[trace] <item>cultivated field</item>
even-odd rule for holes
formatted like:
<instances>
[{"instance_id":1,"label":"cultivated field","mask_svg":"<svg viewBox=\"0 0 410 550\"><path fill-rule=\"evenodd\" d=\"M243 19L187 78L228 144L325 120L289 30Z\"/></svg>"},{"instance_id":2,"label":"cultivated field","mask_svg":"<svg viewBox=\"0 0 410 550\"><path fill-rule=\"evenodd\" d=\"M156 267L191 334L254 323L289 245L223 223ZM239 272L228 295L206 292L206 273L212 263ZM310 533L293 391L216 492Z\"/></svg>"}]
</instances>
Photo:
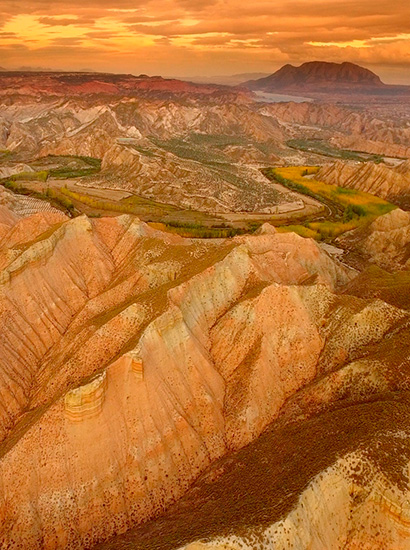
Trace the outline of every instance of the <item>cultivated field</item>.
<instances>
[{"instance_id":1,"label":"cultivated field","mask_svg":"<svg viewBox=\"0 0 410 550\"><path fill-rule=\"evenodd\" d=\"M278 230L285 231L294 231L305 237L310 237L320 240L328 240L336 237L347 231L369 223L379 216L392 211L396 206L376 196L363 192L325 183L314 179L319 167L311 166L293 166L280 168L270 168L263 171L270 180L278 182L292 190L312 197L326 205L328 209L328 214L325 219L317 221L308 221L301 225L290 224L281 226Z\"/></svg>"}]
</instances>

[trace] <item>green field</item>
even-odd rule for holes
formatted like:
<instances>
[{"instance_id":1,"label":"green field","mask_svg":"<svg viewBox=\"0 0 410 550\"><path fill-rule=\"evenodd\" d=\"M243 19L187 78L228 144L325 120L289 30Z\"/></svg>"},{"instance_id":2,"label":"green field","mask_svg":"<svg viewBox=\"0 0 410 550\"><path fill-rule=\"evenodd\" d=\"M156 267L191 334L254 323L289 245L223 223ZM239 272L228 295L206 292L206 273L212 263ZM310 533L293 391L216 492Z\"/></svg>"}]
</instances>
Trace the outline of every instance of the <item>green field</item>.
<instances>
[{"instance_id":1,"label":"green field","mask_svg":"<svg viewBox=\"0 0 410 550\"><path fill-rule=\"evenodd\" d=\"M49 178L67 180L71 178L80 178L97 173L101 167L101 160L92 158L71 156L50 156L36 159L31 165L34 171L16 174L2 181L3 185L15 192L47 200L66 211L71 215L83 212L90 216L99 216L107 214L124 213L135 215L168 231L189 237L210 238L230 237L246 232L253 232L261 223L247 219L225 224L215 216L201 212L180 208L135 195L119 200L111 200L92 195L92 191L78 192L68 188L63 184L45 188L33 185L33 181L46 183ZM318 168L314 166L292 166L279 168L267 168L263 172L270 180L278 182L293 191L308 195L327 207L326 219L306 219L303 224L293 222L291 217L281 223L273 217L271 221L281 231L294 231L302 236L314 238L318 240L331 240L345 232L371 222L375 218L392 210L395 206L377 197L355 190L327 184L315 179ZM218 150L228 143L242 143L241 139L229 136L205 136L198 134L192 134L189 139L197 143L193 157L204 142ZM227 170L220 170L225 164L219 161L219 169L227 180L241 188L245 184L226 163ZM181 149L188 150L190 146L184 139L168 140L167 147L181 153ZM208 165L215 161L207 158ZM207 155L202 149L201 155Z\"/></svg>"},{"instance_id":2,"label":"green field","mask_svg":"<svg viewBox=\"0 0 410 550\"><path fill-rule=\"evenodd\" d=\"M43 170L42 171L24 172L23 172L16 174L11 175L8 179L13 182L24 181L41 181L45 182L47 180L48 176L48 172Z\"/></svg>"},{"instance_id":3,"label":"green field","mask_svg":"<svg viewBox=\"0 0 410 550\"><path fill-rule=\"evenodd\" d=\"M134 195L120 201L111 201L101 199L62 188L60 191L69 201L77 201L87 206L96 211L116 212L139 215L143 212L152 216L156 213L164 218L166 214L177 217L183 213L174 206L158 203L154 201L140 197ZM205 225L199 221L186 222L174 220L154 222L148 222L152 227L158 229L178 234L185 237L202 238L224 238L231 237L246 232L241 228L234 228L222 223L218 223L210 224L209 222ZM198 213L196 214L206 222L207 215ZM90 213L91 217L100 215L95 213Z\"/></svg>"},{"instance_id":4,"label":"green field","mask_svg":"<svg viewBox=\"0 0 410 550\"><path fill-rule=\"evenodd\" d=\"M58 168L49 169L48 173L49 177L57 179L66 179L77 178L95 174L99 172L101 168L101 160L96 158L88 157L75 157L76 160L82 161L82 166L62 166Z\"/></svg>"},{"instance_id":5,"label":"green field","mask_svg":"<svg viewBox=\"0 0 410 550\"><path fill-rule=\"evenodd\" d=\"M364 162L369 160L378 163L383 162L383 157L379 155L349 150L341 149L334 147L327 141L320 139L293 139L287 141L286 144L293 149L313 154L346 160L351 160Z\"/></svg>"},{"instance_id":6,"label":"green field","mask_svg":"<svg viewBox=\"0 0 410 550\"><path fill-rule=\"evenodd\" d=\"M348 231L369 223L378 217L393 210L396 206L378 197L356 190L328 184L306 176L313 176L318 172L318 167L306 166L293 166L280 168L269 168L263 171L269 179L280 183L293 191L310 196L328 206L330 212L328 220L307 222L302 225L290 225L278 227L279 231L294 231L303 236L309 236L321 240L330 240Z\"/></svg>"},{"instance_id":7,"label":"green field","mask_svg":"<svg viewBox=\"0 0 410 550\"><path fill-rule=\"evenodd\" d=\"M81 156L58 156L50 155L36 160L29 164L33 168L33 172L22 172L9 176L7 179L11 181L46 181L50 178L66 180L65 179L77 178L95 174L99 172L101 168L101 160L96 158Z\"/></svg>"}]
</instances>

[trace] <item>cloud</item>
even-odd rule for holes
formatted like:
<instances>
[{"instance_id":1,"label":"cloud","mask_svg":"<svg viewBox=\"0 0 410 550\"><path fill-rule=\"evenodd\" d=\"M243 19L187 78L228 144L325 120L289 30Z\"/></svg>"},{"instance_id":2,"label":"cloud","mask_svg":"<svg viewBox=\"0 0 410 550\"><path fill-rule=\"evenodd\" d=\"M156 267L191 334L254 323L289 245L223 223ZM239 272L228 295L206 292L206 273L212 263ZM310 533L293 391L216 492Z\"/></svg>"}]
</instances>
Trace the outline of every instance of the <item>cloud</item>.
<instances>
[{"instance_id":1,"label":"cloud","mask_svg":"<svg viewBox=\"0 0 410 550\"><path fill-rule=\"evenodd\" d=\"M52 17L42 16L44 17L39 17L38 21L43 25L52 27L56 26L60 26L81 25L79 26L88 25L93 25L94 20L92 18L82 17Z\"/></svg>"},{"instance_id":2,"label":"cloud","mask_svg":"<svg viewBox=\"0 0 410 550\"><path fill-rule=\"evenodd\" d=\"M81 38L71 37L58 37L52 40L53 45L74 46L81 45L83 41L82 40Z\"/></svg>"},{"instance_id":3,"label":"cloud","mask_svg":"<svg viewBox=\"0 0 410 550\"><path fill-rule=\"evenodd\" d=\"M208 74L256 71L270 72L286 62L297 64L311 59L348 60L376 67L392 76L394 67L410 68L410 3L399 0L394 3L385 0L254 0L250 3L239 0L115 0L53 0L1 0L0 5L0 43L8 53L3 64L18 59L19 45L26 45L23 64L42 65L51 63L47 57L51 51L55 65L75 69L86 64L102 70L172 74ZM67 54L58 48L68 47Z\"/></svg>"},{"instance_id":4,"label":"cloud","mask_svg":"<svg viewBox=\"0 0 410 550\"><path fill-rule=\"evenodd\" d=\"M118 34L108 30L104 30L100 31L93 31L87 32L85 36L88 38L93 40L110 39L118 37Z\"/></svg>"}]
</instances>

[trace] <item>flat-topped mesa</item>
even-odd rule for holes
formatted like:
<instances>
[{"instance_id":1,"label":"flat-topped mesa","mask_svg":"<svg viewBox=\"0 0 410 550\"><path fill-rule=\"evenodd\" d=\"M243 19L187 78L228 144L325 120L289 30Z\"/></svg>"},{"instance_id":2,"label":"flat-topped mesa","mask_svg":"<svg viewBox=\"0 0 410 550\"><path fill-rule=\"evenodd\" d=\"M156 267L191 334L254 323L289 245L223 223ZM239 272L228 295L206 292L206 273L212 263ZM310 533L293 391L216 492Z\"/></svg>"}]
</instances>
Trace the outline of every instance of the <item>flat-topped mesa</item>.
<instances>
[{"instance_id":1,"label":"flat-topped mesa","mask_svg":"<svg viewBox=\"0 0 410 550\"><path fill-rule=\"evenodd\" d=\"M98 416L102 409L104 402L107 385L107 381L106 372L104 371L103 373L95 378L89 383L70 391L65 395L64 404L66 418L73 422L80 422L84 420Z\"/></svg>"},{"instance_id":2,"label":"flat-topped mesa","mask_svg":"<svg viewBox=\"0 0 410 550\"><path fill-rule=\"evenodd\" d=\"M304 63L298 67L287 64L271 75L257 80L253 80L243 83L244 86L254 90L274 91L277 90L307 90L315 88L319 91L325 89L335 89L336 85L339 92L342 87L342 89L363 89L382 88L385 86L377 75L371 71L365 68L352 63L346 62L338 64L329 62L314 61Z\"/></svg>"},{"instance_id":3,"label":"flat-topped mesa","mask_svg":"<svg viewBox=\"0 0 410 550\"><path fill-rule=\"evenodd\" d=\"M171 97L186 94L202 97L218 95L224 97L228 96L234 98L246 96L243 90L215 84L205 84L189 82L172 78L165 78L158 76L123 74L98 73L85 71L79 72L48 72L26 71L0 71L1 96L16 95L42 97L52 96L57 97L64 97L68 95L72 97L93 96L103 94L113 97L136 97L150 95L161 97L165 94Z\"/></svg>"}]
</instances>

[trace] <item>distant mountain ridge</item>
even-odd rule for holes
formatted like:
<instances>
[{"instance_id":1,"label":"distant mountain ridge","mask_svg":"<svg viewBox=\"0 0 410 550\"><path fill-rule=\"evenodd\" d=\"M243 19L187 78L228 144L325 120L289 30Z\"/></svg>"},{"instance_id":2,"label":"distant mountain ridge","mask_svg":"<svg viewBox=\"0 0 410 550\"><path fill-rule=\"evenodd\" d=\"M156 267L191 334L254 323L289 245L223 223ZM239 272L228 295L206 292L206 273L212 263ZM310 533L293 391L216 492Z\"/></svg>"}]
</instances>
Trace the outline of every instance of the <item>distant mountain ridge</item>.
<instances>
[{"instance_id":1,"label":"distant mountain ridge","mask_svg":"<svg viewBox=\"0 0 410 550\"><path fill-rule=\"evenodd\" d=\"M122 96L122 97L157 93L161 97L178 95L211 96L225 98L226 95L238 98L246 97L250 95L247 90L213 84L202 84L174 79L169 79L158 76L107 73L85 72L66 72L56 71L46 72L31 70L0 71L0 96L13 95L77 96L89 96L95 94L103 94L114 97Z\"/></svg>"},{"instance_id":2,"label":"distant mountain ridge","mask_svg":"<svg viewBox=\"0 0 410 550\"><path fill-rule=\"evenodd\" d=\"M211 84L222 85L234 86L241 85L244 81L253 80L258 80L270 76L270 73L266 72L250 72L246 73L221 75L206 76L200 75L185 77L187 76L177 76L174 78L182 80L186 80L197 83Z\"/></svg>"},{"instance_id":3,"label":"distant mountain ridge","mask_svg":"<svg viewBox=\"0 0 410 550\"><path fill-rule=\"evenodd\" d=\"M288 64L284 66L270 76L256 80L250 80L242 84L252 90L259 90L267 92L271 92L287 90L299 91L315 89L319 91L324 90L330 90L339 87L352 89L363 88L380 88L386 86L381 80L380 77L368 69L349 62L340 63L336 63L313 61L315 62L307 62L298 67Z\"/></svg>"}]
</instances>

